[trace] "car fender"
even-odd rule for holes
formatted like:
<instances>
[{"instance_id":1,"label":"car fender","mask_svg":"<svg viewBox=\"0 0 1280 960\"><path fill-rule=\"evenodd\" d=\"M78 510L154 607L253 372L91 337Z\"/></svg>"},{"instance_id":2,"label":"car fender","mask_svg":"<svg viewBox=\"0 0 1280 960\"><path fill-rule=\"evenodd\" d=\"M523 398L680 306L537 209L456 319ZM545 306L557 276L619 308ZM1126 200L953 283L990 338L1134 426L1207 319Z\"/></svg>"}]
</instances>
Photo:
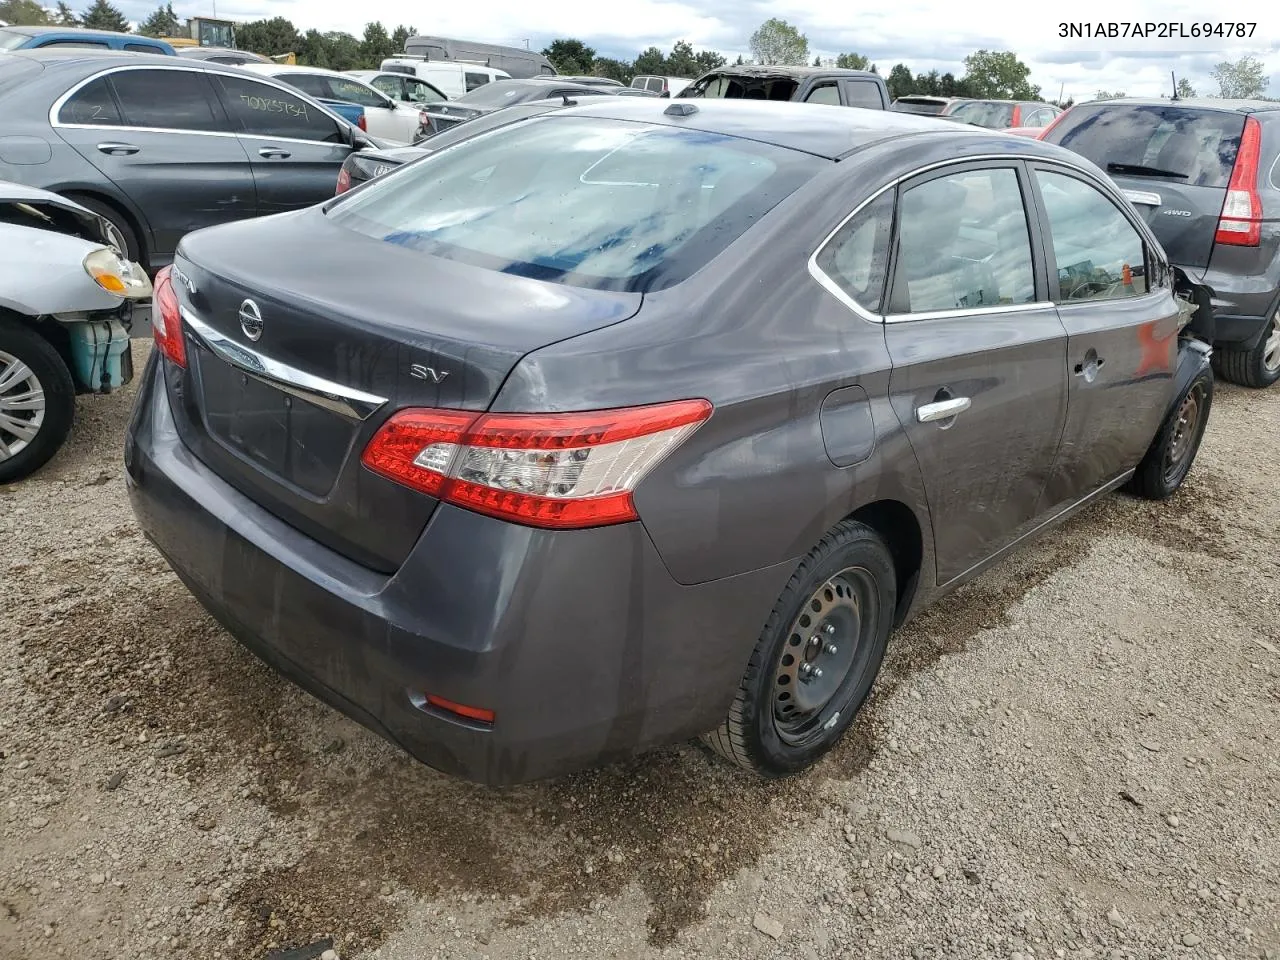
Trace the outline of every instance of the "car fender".
<instances>
[{"instance_id":1,"label":"car fender","mask_svg":"<svg viewBox=\"0 0 1280 960\"><path fill-rule=\"evenodd\" d=\"M30 317L115 309L122 304L123 298L113 295L94 282L83 266L84 257L106 245L42 229L0 223L0 248L7 252L0 260L0 307Z\"/></svg>"},{"instance_id":2,"label":"car fender","mask_svg":"<svg viewBox=\"0 0 1280 960\"><path fill-rule=\"evenodd\" d=\"M1180 397L1198 375L1211 367L1212 346L1194 337L1182 337L1179 342L1179 346L1173 387L1165 414L1166 419L1174 410Z\"/></svg>"}]
</instances>

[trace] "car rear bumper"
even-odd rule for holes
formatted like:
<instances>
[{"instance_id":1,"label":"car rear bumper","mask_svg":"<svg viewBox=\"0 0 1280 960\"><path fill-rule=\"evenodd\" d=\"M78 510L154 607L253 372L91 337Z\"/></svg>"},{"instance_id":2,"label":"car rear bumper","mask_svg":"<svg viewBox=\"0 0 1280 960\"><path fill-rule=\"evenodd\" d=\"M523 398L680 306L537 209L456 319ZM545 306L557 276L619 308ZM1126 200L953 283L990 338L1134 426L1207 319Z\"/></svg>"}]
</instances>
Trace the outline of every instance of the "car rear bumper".
<instances>
[{"instance_id":1,"label":"car rear bumper","mask_svg":"<svg viewBox=\"0 0 1280 960\"><path fill-rule=\"evenodd\" d=\"M1262 334L1277 307L1280 294L1273 283L1265 276L1245 276L1214 269L1184 269L1189 275L1210 288L1214 319L1214 342L1238 348L1252 348Z\"/></svg>"},{"instance_id":2,"label":"car rear bumper","mask_svg":"<svg viewBox=\"0 0 1280 960\"><path fill-rule=\"evenodd\" d=\"M443 772L494 785L533 780L617 759L650 746L682 740L714 727L724 716L759 632L793 568L790 563L689 588L673 581L640 523L568 532L533 530L441 505L403 566L390 577L360 566L293 529L221 480L180 443L155 354L142 378L125 449L128 489L139 524L195 596L239 641L314 695ZM496 712L492 726L465 720L421 704L425 693Z\"/></svg>"}]
</instances>

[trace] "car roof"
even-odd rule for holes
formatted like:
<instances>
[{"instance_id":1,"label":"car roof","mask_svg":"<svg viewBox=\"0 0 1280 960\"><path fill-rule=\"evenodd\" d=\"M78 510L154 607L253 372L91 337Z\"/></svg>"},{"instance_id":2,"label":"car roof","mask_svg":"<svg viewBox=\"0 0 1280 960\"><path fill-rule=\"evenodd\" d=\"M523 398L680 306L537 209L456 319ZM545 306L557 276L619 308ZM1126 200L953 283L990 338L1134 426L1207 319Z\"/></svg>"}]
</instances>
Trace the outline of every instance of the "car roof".
<instances>
[{"instance_id":1,"label":"car roof","mask_svg":"<svg viewBox=\"0 0 1280 960\"><path fill-rule=\"evenodd\" d=\"M54 33L123 37L129 37L136 40L154 40L158 39L123 32L76 26L38 25L13 25L2 28L8 31L28 36L41 36Z\"/></svg>"},{"instance_id":2,"label":"car roof","mask_svg":"<svg viewBox=\"0 0 1280 960\"><path fill-rule=\"evenodd\" d=\"M1076 105L1082 107L1094 107L1106 105L1161 106L1175 106L1197 109L1231 112L1248 113L1272 112L1280 109L1280 102L1247 99L1193 98L1142 98L1134 97L1097 101L1087 101Z\"/></svg>"},{"instance_id":3,"label":"car roof","mask_svg":"<svg viewBox=\"0 0 1280 960\"><path fill-rule=\"evenodd\" d=\"M1070 152L1037 140L1009 137L998 131L965 125L934 117L853 107L735 99L684 100L604 96L553 112L553 117L594 117L657 124L752 140L801 151L834 160L882 140L921 135L987 138L996 149L1006 152L1012 148L1056 159ZM682 114L692 106L693 113Z\"/></svg>"},{"instance_id":4,"label":"car roof","mask_svg":"<svg viewBox=\"0 0 1280 960\"><path fill-rule=\"evenodd\" d=\"M56 47L52 48L32 48L7 51L2 55L9 57L18 57L41 62L47 69L70 68L89 62L109 62L139 64L152 64L174 68L179 58L164 54L152 54L133 51L91 48ZM193 68L196 64L182 64Z\"/></svg>"},{"instance_id":5,"label":"car roof","mask_svg":"<svg viewBox=\"0 0 1280 960\"><path fill-rule=\"evenodd\" d=\"M723 74L745 76L789 76L799 78L815 76L851 76L881 79L878 74L869 71L840 68L782 65L765 65L745 64L720 67L706 72L710 74Z\"/></svg>"}]
</instances>

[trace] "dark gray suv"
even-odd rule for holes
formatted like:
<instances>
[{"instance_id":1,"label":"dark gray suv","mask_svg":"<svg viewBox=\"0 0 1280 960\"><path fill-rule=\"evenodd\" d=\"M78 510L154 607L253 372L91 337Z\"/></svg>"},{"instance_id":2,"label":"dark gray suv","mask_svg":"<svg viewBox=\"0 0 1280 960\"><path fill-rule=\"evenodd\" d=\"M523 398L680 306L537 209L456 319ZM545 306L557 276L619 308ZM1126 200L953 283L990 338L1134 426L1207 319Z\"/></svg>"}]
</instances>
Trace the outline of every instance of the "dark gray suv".
<instances>
[{"instance_id":1,"label":"dark gray suv","mask_svg":"<svg viewBox=\"0 0 1280 960\"><path fill-rule=\"evenodd\" d=\"M1062 115L1040 138L1084 155L1106 171L1143 216L1175 264L1209 289L1212 308L1215 369L1223 378L1248 387L1266 387L1280 378L1280 102L1208 99L1168 100L1125 99L1077 105Z\"/></svg>"}]
</instances>

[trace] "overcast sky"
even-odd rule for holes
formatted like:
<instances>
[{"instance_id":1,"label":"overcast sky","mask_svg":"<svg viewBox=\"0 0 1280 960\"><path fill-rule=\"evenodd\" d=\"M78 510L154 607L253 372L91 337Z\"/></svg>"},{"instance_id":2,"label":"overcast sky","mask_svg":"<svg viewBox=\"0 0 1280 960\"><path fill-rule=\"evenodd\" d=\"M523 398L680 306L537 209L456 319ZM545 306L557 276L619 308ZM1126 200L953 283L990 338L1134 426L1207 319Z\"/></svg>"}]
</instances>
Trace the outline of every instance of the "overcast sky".
<instances>
[{"instance_id":1,"label":"overcast sky","mask_svg":"<svg viewBox=\"0 0 1280 960\"><path fill-rule=\"evenodd\" d=\"M598 55L630 59L651 44L668 51L677 39L719 51L732 61L740 53L749 58L749 36L769 16L782 17L807 35L812 56L852 51L868 55L885 75L895 63L904 62L914 71L963 72L963 56L977 49L1012 50L1031 68L1031 82L1040 85L1044 96L1055 99L1061 86L1076 99L1090 98L1100 89L1123 91L1136 96L1168 92L1170 69L1188 78L1200 93L1217 93L1209 73L1219 61L1251 53L1263 61L1270 79L1267 95L1280 97L1280 5L1259 0L1212 4L1170 0L1077 0L1052 6L1069 12L1037 12L1037 4L959 3L954 0L900 0L866 5L828 0L569 0L532 4L524 0L486 0L482 3L423 3L412 0L375 0L360 4L331 0L216 0L217 16L239 21L285 15L301 29L342 30L360 35L367 20L379 19L391 30L399 22L434 35L529 46L540 50L554 37L577 37L596 49ZM1166 41L1152 38L1121 40L1061 40L1058 35L1061 20L1103 22L1113 19L1191 24L1227 16L1257 25L1251 38ZM215 0L174 0L179 16L213 15ZM156 0L116 2L135 21L155 9Z\"/></svg>"}]
</instances>

